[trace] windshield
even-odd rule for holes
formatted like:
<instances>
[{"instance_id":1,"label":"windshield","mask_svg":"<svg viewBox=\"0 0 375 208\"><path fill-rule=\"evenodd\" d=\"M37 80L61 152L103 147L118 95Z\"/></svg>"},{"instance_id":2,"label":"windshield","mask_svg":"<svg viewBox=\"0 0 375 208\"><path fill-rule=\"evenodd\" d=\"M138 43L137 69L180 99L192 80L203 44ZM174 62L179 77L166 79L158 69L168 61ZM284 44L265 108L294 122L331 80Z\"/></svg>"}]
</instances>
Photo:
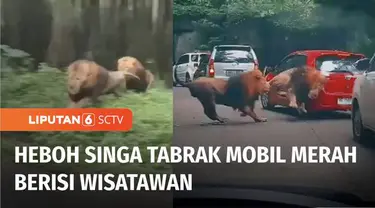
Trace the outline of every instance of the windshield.
<instances>
[{"instance_id":1,"label":"windshield","mask_svg":"<svg viewBox=\"0 0 375 208\"><path fill-rule=\"evenodd\" d=\"M244 63L252 63L254 62L254 58L250 52L245 49L247 48L242 48L245 50L218 50L215 56L215 62L220 62L229 63L233 62Z\"/></svg>"},{"instance_id":2,"label":"windshield","mask_svg":"<svg viewBox=\"0 0 375 208\"><path fill-rule=\"evenodd\" d=\"M354 72L359 70L353 65L357 60L361 59L362 58L358 56L354 56L342 57L334 55L329 55L331 56L322 56L316 59L316 68L321 71L324 72L338 72L345 71Z\"/></svg>"}]
</instances>

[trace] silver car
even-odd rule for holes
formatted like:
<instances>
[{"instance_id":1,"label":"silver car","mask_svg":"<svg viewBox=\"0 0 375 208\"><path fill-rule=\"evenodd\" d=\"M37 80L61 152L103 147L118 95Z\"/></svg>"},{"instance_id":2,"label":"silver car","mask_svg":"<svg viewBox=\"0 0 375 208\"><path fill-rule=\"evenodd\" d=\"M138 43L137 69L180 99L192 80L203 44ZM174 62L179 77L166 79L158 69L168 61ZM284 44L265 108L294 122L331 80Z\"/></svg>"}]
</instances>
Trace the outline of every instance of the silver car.
<instances>
[{"instance_id":1,"label":"silver car","mask_svg":"<svg viewBox=\"0 0 375 208\"><path fill-rule=\"evenodd\" d=\"M207 73L208 77L220 78L227 79L232 76L235 76L241 73L251 71L258 67L258 60L256 55L254 51L251 46L247 45L219 45L214 47L209 61Z\"/></svg>"},{"instance_id":2,"label":"silver car","mask_svg":"<svg viewBox=\"0 0 375 208\"><path fill-rule=\"evenodd\" d=\"M361 76L357 78L355 82L353 91L352 112L352 122L353 136L356 141L361 141L370 137L374 136L375 128L375 98L374 94L375 90L375 53L370 61L366 63L364 59L364 65L367 65L365 72Z\"/></svg>"}]
</instances>

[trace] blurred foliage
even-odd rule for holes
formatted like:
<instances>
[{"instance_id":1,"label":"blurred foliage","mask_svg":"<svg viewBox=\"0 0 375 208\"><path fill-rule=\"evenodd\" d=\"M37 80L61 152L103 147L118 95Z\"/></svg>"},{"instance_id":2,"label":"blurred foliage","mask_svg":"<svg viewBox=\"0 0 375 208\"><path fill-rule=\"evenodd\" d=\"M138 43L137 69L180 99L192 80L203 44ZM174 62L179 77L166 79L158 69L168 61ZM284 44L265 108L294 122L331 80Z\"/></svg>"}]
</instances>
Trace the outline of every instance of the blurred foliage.
<instances>
[{"instance_id":1,"label":"blurred foliage","mask_svg":"<svg viewBox=\"0 0 375 208\"><path fill-rule=\"evenodd\" d=\"M31 55L21 50L11 48L10 46L6 45L0 45L1 61L1 70L5 70L10 69L6 67L8 67L12 68L16 71L21 72L24 70L28 71L28 70L32 69L33 57L32 59Z\"/></svg>"},{"instance_id":2,"label":"blurred foliage","mask_svg":"<svg viewBox=\"0 0 375 208\"><path fill-rule=\"evenodd\" d=\"M188 17L203 24L210 25L214 27L218 25L224 26L228 24L238 24L251 18L268 18L280 15L290 14L289 18L282 20L275 20L271 18L270 20L275 22L277 24L298 28L310 27L310 21L313 21L312 12L317 6L313 1L309 0L234 0L222 1L218 3L214 0L191 0L189 1L174 1L174 16L177 20ZM217 4L213 4L214 1Z\"/></svg>"},{"instance_id":3,"label":"blurred foliage","mask_svg":"<svg viewBox=\"0 0 375 208\"><path fill-rule=\"evenodd\" d=\"M129 132L38 132L6 133L2 132L2 161L8 161L13 160L12 154L14 144L27 145L27 144L52 146L78 146L82 147L89 146L139 146L143 154L144 164L85 164L78 165L66 164L58 164L45 166L48 170L69 171L93 171L120 172L129 171L127 172L138 171L144 172L151 171L170 171L170 166L162 164L152 164L148 163L148 155L146 150L146 146L169 146L172 138L173 128L172 122L173 118L172 111L173 107L172 90L165 88L163 81L158 81L155 87L145 94L139 94L131 92L123 92L121 98L116 98L111 95L103 96L102 100L104 101L101 107L110 108L130 108L133 112L133 129ZM2 67L1 76L1 108L63 108L67 106L68 96L66 92L66 74L58 69L49 67L45 64L40 64L38 72L27 72L20 74L13 73L11 65ZM29 56L25 53L8 47L2 47L7 53L1 53L2 60L10 58L17 58L24 57L26 61Z\"/></svg>"},{"instance_id":4,"label":"blurred foliage","mask_svg":"<svg viewBox=\"0 0 375 208\"><path fill-rule=\"evenodd\" d=\"M352 12L357 12L357 11L365 13L370 16L375 17L375 11L374 13L375 5L375 0L356 0L358 1L352 0L314 0L316 3L326 5L326 6L337 7L344 9L345 11Z\"/></svg>"},{"instance_id":5,"label":"blurred foliage","mask_svg":"<svg viewBox=\"0 0 375 208\"><path fill-rule=\"evenodd\" d=\"M329 38L322 39L321 43L325 41L332 44L322 44L338 49L356 51L360 51L368 55L373 53L375 41L375 23L374 16L375 0L360 1L346 0L194 0L182 1L174 1L174 17L177 34L179 27L186 28L186 26L181 26L189 22L192 26L191 31L196 31L202 36L201 45L207 45L211 48L217 44L234 44L239 43L238 40L241 33L244 35L250 32L256 33L259 38L255 40L249 37L249 42L258 42L258 50L262 50L263 55L266 56L265 50L274 50L269 48L269 42L278 43L282 47L281 41L289 41L284 43L290 46L290 49L284 49L287 53L293 50L318 47L315 43L319 37L327 37L342 34L333 41ZM301 42L312 42L309 44L301 44ZM343 44L340 40L347 41ZM339 44L343 48L337 48ZM274 36L281 36L279 39ZM366 26L362 29L362 24Z\"/></svg>"},{"instance_id":6,"label":"blurred foliage","mask_svg":"<svg viewBox=\"0 0 375 208\"><path fill-rule=\"evenodd\" d=\"M44 62L53 67L64 68L77 59L91 59L108 69L115 69L118 59L124 56L134 56L144 64L148 58L153 60L152 66L145 65L160 79L164 80L166 86L172 89L172 77L170 73L172 48L172 0L162 0L158 1L142 0L133 1L83 0L35 0L31 1L19 0L1 0L1 43L28 52L34 60L33 67L36 71L39 64ZM162 47L164 53L159 52Z\"/></svg>"}]
</instances>

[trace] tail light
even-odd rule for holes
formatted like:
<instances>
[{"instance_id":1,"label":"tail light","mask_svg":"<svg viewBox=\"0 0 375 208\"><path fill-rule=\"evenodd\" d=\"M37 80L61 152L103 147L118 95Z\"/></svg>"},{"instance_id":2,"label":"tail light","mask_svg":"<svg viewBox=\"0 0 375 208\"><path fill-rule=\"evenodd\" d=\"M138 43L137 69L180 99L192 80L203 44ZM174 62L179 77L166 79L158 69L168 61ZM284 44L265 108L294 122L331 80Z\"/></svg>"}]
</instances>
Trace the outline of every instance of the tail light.
<instances>
[{"instance_id":1,"label":"tail light","mask_svg":"<svg viewBox=\"0 0 375 208\"><path fill-rule=\"evenodd\" d=\"M215 73L214 65L214 61L215 60L211 59L209 61L209 69L208 73L209 77L214 77Z\"/></svg>"}]
</instances>

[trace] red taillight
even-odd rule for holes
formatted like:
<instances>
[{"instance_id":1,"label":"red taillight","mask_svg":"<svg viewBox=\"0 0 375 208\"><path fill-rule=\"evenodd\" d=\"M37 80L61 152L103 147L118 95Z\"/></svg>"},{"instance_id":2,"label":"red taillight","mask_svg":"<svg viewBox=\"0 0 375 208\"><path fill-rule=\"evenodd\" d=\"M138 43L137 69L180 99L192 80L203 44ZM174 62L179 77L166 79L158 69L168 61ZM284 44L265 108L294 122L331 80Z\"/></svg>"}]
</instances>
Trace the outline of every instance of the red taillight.
<instances>
[{"instance_id":1,"label":"red taillight","mask_svg":"<svg viewBox=\"0 0 375 208\"><path fill-rule=\"evenodd\" d=\"M214 61L215 60L211 59L209 61L209 67L208 71L209 69L208 73L209 77L214 77L215 73L214 65Z\"/></svg>"}]
</instances>

